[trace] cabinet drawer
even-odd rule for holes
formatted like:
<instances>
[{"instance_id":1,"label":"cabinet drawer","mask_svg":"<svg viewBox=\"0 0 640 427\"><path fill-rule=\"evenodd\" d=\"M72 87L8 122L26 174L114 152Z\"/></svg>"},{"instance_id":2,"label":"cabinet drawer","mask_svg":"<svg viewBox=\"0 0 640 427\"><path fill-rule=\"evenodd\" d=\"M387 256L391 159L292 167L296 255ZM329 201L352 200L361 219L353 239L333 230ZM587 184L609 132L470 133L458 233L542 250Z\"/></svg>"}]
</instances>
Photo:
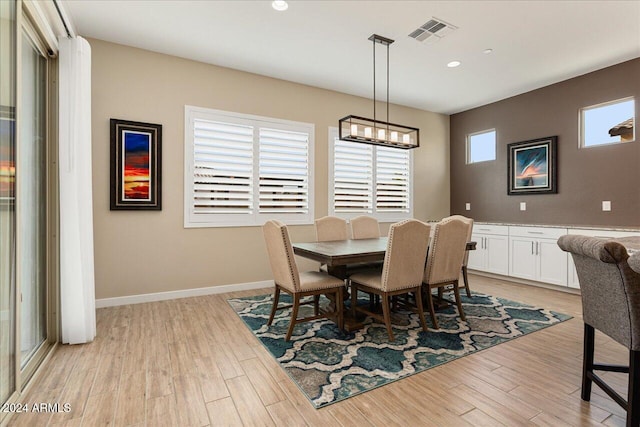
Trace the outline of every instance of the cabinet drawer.
<instances>
[{"instance_id":1,"label":"cabinet drawer","mask_svg":"<svg viewBox=\"0 0 640 427\"><path fill-rule=\"evenodd\" d=\"M508 226L494 225L490 225L478 223L474 223L473 228L473 233L483 234L508 235L508 231L509 227Z\"/></svg>"},{"instance_id":2,"label":"cabinet drawer","mask_svg":"<svg viewBox=\"0 0 640 427\"><path fill-rule=\"evenodd\" d=\"M540 227L531 227L509 226L509 235L514 236L536 238L551 238L556 239L563 235L567 234L567 228Z\"/></svg>"}]
</instances>

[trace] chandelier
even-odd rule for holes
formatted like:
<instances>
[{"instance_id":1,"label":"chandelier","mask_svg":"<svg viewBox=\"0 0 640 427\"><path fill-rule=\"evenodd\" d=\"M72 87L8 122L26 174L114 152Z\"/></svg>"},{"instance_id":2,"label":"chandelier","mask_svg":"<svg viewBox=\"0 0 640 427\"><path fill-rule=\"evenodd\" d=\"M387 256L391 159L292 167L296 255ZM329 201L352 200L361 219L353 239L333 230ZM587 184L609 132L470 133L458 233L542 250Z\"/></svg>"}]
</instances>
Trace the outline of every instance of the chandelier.
<instances>
[{"instance_id":1,"label":"chandelier","mask_svg":"<svg viewBox=\"0 0 640 427\"><path fill-rule=\"evenodd\" d=\"M389 46L394 40L374 34L369 37L373 44L373 119L352 115L347 116L339 120L339 139L353 142L378 145L404 149L411 149L419 146L419 129L389 122ZM386 57L387 67L386 80L387 78L386 97L386 121L377 120L376 111L376 43L381 44L387 48Z\"/></svg>"}]
</instances>

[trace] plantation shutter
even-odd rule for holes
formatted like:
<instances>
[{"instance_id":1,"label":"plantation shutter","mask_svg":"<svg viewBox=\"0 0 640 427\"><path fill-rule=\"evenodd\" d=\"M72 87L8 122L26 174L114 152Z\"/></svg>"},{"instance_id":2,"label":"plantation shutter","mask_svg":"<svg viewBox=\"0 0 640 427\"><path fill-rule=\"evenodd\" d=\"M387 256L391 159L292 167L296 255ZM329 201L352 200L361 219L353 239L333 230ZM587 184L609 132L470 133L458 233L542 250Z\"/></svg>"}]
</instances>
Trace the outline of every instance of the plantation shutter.
<instances>
[{"instance_id":1,"label":"plantation shutter","mask_svg":"<svg viewBox=\"0 0 640 427\"><path fill-rule=\"evenodd\" d=\"M410 213L410 155L408 151L395 148L381 147L376 147L376 208L377 212L385 212L406 213Z\"/></svg>"},{"instance_id":2,"label":"plantation shutter","mask_svg":"<svg viewBox=\"0 0 640 427\"><path fill-rule=\"evenodd\" d=\"M259 133L259 213L302 214L309 213L309 134L304 132L297 132L265 128L260 128Z\"/></svg>"},{"instance_id":3,"label":"plantation shutter","mask_svg":"<svg viewBox=\"0 0 640 427\"><path fill-rule=\"evenodd\" d=\"M373 213L373 146L364 144L343 141L336 138L334 142L334 180L333 184L334 204L334 212L339 213Z\"/></svg>"},{"instance_id":4,"label":"plantation shutter","mask_svg":"<svg viewBox=\"0 0 640 427\"><path fill-rule=\"evenodd\" d=\"M193 145L194 165L193 207L195 214L253 214L253 126L194 119L194 141Z\"/></svg>"}]
</instances>

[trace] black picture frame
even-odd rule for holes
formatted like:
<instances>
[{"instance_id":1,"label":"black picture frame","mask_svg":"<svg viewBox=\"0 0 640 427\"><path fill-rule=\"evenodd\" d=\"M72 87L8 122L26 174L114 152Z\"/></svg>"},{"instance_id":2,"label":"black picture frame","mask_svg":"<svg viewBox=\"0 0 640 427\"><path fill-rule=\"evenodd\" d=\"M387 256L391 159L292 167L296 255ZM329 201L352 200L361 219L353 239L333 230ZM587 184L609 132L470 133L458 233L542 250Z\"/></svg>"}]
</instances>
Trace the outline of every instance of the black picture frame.
<instances>
[{"instance_id":1,"label":"black picture frame","mask_svg":"<svg viewBox=\"0 0 640 427\"><path fill-rule=\"evenodd\" d=\"M110 210L161 210L162 168L162 125L117 119L110 119L110 139L111 145L110 168Z\"/></svg>"},{"instance_id":2,"label":"black picture frame","mask_svg":"<svg viewBox=\"0 0 640 427\"><path fill-rule=\"evenodd\" d=\"M557 135L508 144L508 195L546 194L557 193Z\"/></svg>"}]
</instances>

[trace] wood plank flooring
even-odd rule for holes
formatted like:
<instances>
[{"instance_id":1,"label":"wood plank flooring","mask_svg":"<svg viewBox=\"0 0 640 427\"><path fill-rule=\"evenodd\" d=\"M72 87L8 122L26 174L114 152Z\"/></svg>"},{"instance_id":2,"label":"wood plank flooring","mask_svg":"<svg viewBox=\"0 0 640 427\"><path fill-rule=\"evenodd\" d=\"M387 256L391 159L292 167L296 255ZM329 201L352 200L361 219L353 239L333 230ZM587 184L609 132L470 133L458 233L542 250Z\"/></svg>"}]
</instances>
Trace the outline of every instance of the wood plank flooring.
<instances>
[{"instance_id":1,"label":"wood plank flooring","mask_svg":"<svg viewBox=\"0 0 640 427\"><path fill-rule=\"evenodd\" d=\"M12 426L305 426L534 426L624 426L625 412L595 386L591 403L580 400L582 329L580 296L472 275L470 281L473 290L541 306L572 315L574 319L471 355L321 409L317 411L234 313L226 301L230 297L266 293L272 290L251 291L99 309L97 313L98 336L92 344L61 346L22 402L70 403L71 412L15 414L8 424ZM596 335L596 361L627 364L627 353L625 348L602 335ZM626 375L608 373L603 376L613 383L618 391L626 394Z\"/></svg>"}]
</instances>

